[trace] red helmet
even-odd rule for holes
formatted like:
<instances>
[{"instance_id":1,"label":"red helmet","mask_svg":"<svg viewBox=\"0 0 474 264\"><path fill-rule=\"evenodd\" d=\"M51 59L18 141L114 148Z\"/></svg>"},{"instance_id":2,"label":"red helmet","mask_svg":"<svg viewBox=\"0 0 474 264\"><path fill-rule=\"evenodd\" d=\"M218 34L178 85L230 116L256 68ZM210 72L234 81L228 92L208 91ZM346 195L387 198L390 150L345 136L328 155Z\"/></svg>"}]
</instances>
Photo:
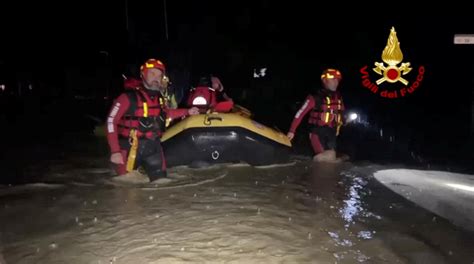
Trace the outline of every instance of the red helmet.
<instances>
[{"instance_id":1,"label":"red helmet","mask_svg":"<svg viewBox=\"0 0 474 264\"><path fill-rule=\"evenodd\" d=\"M342 76L339 70L335 69L333 69L329 68L329 69L324 70L321 76L321 79L331 79L336 78L334 79L341 80L342 78Z\"/></svg>"},{"instance_id":2,"label":"red helmet","mask_svg":"<svg viewBox=\"0 0 474 264\"><path fill-rule=\"evenodd\" d=\"M148 69L153 69L151 68L160 69L164 74L165 70L165 66L160 60L152 59L148 59L140 68L141 73L144 74L145 74Z\"/></svg>"}]
</instances>

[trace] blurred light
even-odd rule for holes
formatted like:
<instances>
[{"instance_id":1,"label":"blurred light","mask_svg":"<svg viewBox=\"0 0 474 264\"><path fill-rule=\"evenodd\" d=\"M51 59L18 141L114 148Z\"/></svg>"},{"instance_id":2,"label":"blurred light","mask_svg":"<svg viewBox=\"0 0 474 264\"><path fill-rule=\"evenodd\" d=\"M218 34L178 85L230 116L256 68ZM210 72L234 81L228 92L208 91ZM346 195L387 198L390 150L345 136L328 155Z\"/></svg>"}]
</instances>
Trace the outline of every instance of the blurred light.
<instances>
[{"instance_id":1,"label":"blurred light","mask_svg":"<svg viewBox=\"0 0 474 264\"><path fill-rule=\"evenodd\" d=\"M258 78L263 77L266 75L267 68L260 68L260 70L259 68L257 72L257 69L254 69L253 76L254 78Z\"/></svg>"},{"instance_id":2,"label":"blurred light","mask_svg":"<svg viewBox=\"0 0 474 264\"><path fill-rule=\"evenodd\" d=\"M358 114L354 112L350 112L347 119L347 122L351 122L357 120L359 116Z\"/></svg>"},{"instance_id":3,"label":"blurred light","mask_svg":"<svg viewBox=\"0 0 474 264\"><path fill-rule=\"evenodd\" d=\"M29 84L28 88L29 86L29 90L32 90L33 88L32 84Z\"/></svg>"},{"instance_id":4,"label":"blurred light","mask_svg":"<svg viewBox=\"0 0 474 264\"><path fill-rule=\"evenodd\" d=\"M474 34L455 34L454 40L454 44L474 44Z\"/></svg>"},{"instance_id":5,"label":"blurred light","mask_svg":"<svg viewBox=\"0 0 474 264\"><path fill-rule=\"evenodd\" d=\"M1 86L0 84L0 88L3 92L6 88L6 87L3 83Z\"/></svg>"},{"instance_id":6,"label":"blurred light","mask_svg":"<svg viewBox=\"0 0 474 264\"><path fill-rule=\"evenodd\" d=\"M474 186L465 185L461 184L447 183L446 184L446 185L453 188L462 190L467 191L474 192Z\"/></svg>"},{"instance_id":7,"label":"blurred light","mask_svg":"<svg viewBox=\"0 0 474 264\"><path fill-rule=\"evenodd\" d=\"M256 69L254 69L253 77L255 78L259 78L259 76L256 72Z\"/></svg>"},{"instance_id":8,"label":"blurred light","mask_svg":"<svg viewBox=\"0 0 474 264\"><path fill-rule=\"evenodd\" d=\"M356 118L358 117L357 113L352 113L349 115L349 119L352 120L358 119Z\"/></svg>"}]
</instances>

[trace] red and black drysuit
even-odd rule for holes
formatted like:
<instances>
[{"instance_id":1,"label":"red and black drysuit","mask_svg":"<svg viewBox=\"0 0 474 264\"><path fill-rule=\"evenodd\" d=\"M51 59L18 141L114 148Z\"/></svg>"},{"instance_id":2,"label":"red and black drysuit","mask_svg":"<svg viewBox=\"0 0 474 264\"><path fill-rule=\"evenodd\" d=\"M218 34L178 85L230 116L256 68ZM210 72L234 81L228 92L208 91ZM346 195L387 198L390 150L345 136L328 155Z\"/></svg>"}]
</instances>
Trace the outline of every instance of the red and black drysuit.
<instances>
[{"instance_id":1,"label":"red and black drysuit","mask_svg":"<svg viewBox=\"0 0 474 264\"><path fill-rule=\"evenodd\" d=\"M308 120L310 127L310 141L315 154L318 154L326 150L336 150L336 140L339 130L340 125L343 123L343 116L344 106L341 95L337 91L333 92L324 88L314 95L308 95L304 103L295 116L289 131L294 133L307 113L310 113Z\"/></svg>"},{"instance_id":2,"label":"red and black drysuit","mask_svg":"<svg viewBox=\"0 0 474 264\"><path fill-rule=\"evenodd\" d=\"M163 97L159 91L154 91L143 88L128 91L120 95L114 102L107 118L107 138L112 155L121 151L124 164L116 164L116 170L119 175L127 174L127 162L128 156L131 146L131 134L132 130L136 130L136 136L138 140L138 145L134 167L133 169L143 166L151 182L160 177L166 177L166 164L164 154L161 145L160 137L164 131L165 127L166 118L178 118L188 115L187 109L169 109L165 106Z\"/></svg>"}]
</instances>

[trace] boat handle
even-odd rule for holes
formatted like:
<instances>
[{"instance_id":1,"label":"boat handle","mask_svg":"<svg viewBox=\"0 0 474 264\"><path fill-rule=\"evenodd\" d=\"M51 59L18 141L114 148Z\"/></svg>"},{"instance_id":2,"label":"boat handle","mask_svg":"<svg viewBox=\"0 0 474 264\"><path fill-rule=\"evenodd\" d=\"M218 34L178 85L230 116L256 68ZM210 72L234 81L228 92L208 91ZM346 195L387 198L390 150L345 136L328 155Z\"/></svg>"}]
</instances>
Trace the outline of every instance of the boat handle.
<instances>
[{"instance_id":1,"label":"boat handle","mask_svg":"<svg viewBox=\"0 0 474 264\"><path fill-rule=\"evenodd\" d=\"M222 121L222 118L220 117L206 117L204 120L204 125L208 126L211 125L211 121L213 120L217 120Z\"/></svg>"}]
</instances>

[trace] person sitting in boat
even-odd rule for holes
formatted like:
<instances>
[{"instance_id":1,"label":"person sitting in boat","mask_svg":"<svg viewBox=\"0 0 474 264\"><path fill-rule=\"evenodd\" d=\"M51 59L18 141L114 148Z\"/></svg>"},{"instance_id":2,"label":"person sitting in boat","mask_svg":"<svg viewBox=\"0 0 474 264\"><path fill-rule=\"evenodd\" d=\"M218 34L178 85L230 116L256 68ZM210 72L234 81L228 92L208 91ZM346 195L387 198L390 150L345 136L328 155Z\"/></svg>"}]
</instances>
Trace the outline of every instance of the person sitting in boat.
<instances>
[{"instance_id":1,"label":"person sitting in boat","mask_svg":"<svg viewBox=\"0 0 474 264\"><path fill-rule=\"evenodd\" d=\"M214 109L222 102L229 102L225 105L233 105L233 101L223 90L223 86L221 82L217 77L211 75L207 75L201 77L198 82L198 85L190 90L190 93L187 102L188 106L195 106L204 111L210 109ZM219 106L221 112L226 112L229 107L220 108ZM221 106L224 104L220 104Z\"/></svg>"},{"instance_id":2,"label":"person sitting in boat","mask_svg":"<svg viewBox=\"0 0 474 264\"><path fill-rule=\"evenodd\" d=\"M217 93L217 101L232 101L232 98L228 96L224 90L224 87L222 83L218 77L214 76L211 75L211 81L212 87Z\"/></svg>"}]
</instances>

